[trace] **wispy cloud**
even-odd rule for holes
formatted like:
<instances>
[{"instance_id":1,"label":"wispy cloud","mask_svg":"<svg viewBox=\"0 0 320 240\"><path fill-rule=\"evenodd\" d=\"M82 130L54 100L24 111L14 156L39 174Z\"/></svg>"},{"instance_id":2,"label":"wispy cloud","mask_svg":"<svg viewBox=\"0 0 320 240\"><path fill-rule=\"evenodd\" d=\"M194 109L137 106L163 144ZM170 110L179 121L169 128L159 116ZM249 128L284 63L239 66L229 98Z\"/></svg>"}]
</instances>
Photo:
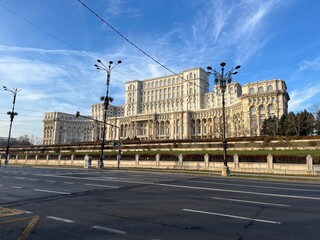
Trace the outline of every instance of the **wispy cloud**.
<instances>
[{"instance_id":1,"label":"wispy cloud","mask_svg":"<svg viewBox=\"0 0 320 240\"><path fill-rule=\"evenodd\" d=\"M309 59L307 60L303 60L299 65L299 71L307 71L305 70L319 71L320 69L320 56L319 56L315 58L310 60Z\"/></svg>"},{"instance_id":2,"label":"wispy cloud","mask_svg":"<svg viewBox=\"0 0 320 240\"><path fill-rule=\"evenodd\" d=\"M26 58L10 57L4 57L0 59L0 73L4 82L11 85L12 83L21 85L25 85L31 83L36 84L36 83L52 81L56 79L67 75L67 72L63 70L63 69L51 64L36 60L31 60Z\"/></svg>"},{"instance_id":3,"label":"wispy cloud","mask_svg":"<svg viewBox=\"0 0 320 240\"><path fill-rule=\"evenodd\" d=\"M84 51L76 50L56 49L48 49L34 48L26 47L12 46L0 45L0 51L5 52L15 52L19 53L26 52L24 53L30 52L30 53L49 54L64 55L83 56L88 55L85 57L90 57L89 53Z\"/></svg>"},{"instance_id":4,"label":"wispy cloud","mask_svg":"<svg viewBox=\"0 0 320 240\"><path fill-rule=\"evenodd\" d=\"M112 0L114 1L109 1L105 4L104 4L105 14L107 18L108 19L116 17L120 15L132 16L136 16L140 14L139 13L137 9L132 7L128 7L126 1L122 0Z\"/></svg>"},{"instance_id":5,"label":"wispy cloud","mask_svg":"<svg viewBox=\"0 0 320 240\"><path fill-rule=\"evenodd\" d=\"M194 21L191 26L183 24L177 24L175 32L181 36L180 39L182 43L183 51L191 53L198 53L197 57L209 56L210 54L214 58L233 58L236 64L245 63L255 54L264 47L272 35L267 30L267 21L273 13L288 1L271 0L261 1L252 0L232 1L219 0L217 1L199 1L197 5L198 9L194 17Z\"/></svg>"},{"instance_id":6,"label":"wispy cloud","mask_svg":"<svg viewBox=\"0 0 320 240\"><path fill-rule=\"evenodd\" d=\"M314 85L308 84L308 85L302 88L293 90L289 94L291 99L289 105L289 111L293 111L293 112L297 111L301 111L303 109L307 109L311 107L310 104L312 99L316 97L320 94L320 84Z\"/></svg>"}]
</instances>

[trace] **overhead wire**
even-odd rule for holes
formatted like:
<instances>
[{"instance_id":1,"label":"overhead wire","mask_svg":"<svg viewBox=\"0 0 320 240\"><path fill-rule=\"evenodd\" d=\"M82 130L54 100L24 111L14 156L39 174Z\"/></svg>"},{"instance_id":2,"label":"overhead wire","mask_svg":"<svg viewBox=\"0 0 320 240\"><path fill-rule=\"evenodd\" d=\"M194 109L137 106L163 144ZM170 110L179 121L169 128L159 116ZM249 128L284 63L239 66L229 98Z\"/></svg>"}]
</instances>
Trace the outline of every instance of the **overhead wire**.
<instances>
[{"instance_id":1,"label":"overhead wire","mask_svg":"<svg viewBox=\"0 0 320 240\"><path fill-rule=\"evenodd\" d=\"M196 86L207 91L208 91L208 89L198 85L190 80L186 79L163 64L134 43L128 38L123 34L104 19L81 0L76 0L79 2L87 9L109 27L114 31L126 41L145 55L149 58L168 71L174 75L181 78L184 81L186 81L192 85ZM71 48L92 59L96 59L94 57L79 49L70 44L59 37L51 33L42 27L32 22L23 16L19 14L0 3L0 6L8 11L36 28L52 37L62 43ZM120 74L126 77L129 77L124 74L118 71L116 71Z\"/></svg>"},{"instance_id":2,"label":"overhead wire","mask_svg":"<svg viewBox=\"0 0 320 240\"><path fill-rule=\"evenodd\" d=\"M174 75L179 77L183 80L188 82L193 85L205 90L206 91L208 91L208 89L198 85L194 83L189 80L182 77L180 75L164 65L145 51L130 40L123 34L109 23L97 13L93 10L86 4L81 0L76 0L80 3L88 10L99 19L109 27L121 37L130 44L141 52L149 58Z\"/></svg>"},{"instance_id":3,"label":"overhead wire","mask_svg":"<svg viewBox=\"0 0 320 240\"><path fill-rule=\"evenodd\" d=\"M26 22L38 29L54 38L62 43L75 50L80 52L88 57L89 57L93 59L95 58L91 56L85 52L73 46L62 39L53 34L41 27L35 24L26 18L12 10L0 3L0 6L13 14L18 17L22 19Z\"/></svg>"}]
</instances>

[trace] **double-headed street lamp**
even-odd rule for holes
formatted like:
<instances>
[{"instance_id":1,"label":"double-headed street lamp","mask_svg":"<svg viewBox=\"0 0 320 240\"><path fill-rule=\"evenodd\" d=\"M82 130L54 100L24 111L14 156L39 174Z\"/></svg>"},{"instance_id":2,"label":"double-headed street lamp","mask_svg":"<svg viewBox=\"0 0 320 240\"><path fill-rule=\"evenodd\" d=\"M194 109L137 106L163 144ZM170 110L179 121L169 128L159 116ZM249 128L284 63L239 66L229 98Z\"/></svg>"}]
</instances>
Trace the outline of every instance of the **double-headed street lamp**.
<instances>
[{"instance_id":1,"label":"double-headed street lamp","mask_svg":"<svg viewBox=\"0 0 320 240\"><path fill-rule=\"evenodd\" d=\"M19 114L16 112L14 112L16 97L17 93L21 90L15 89L17 88L10 89L5 86L3 86L3 89L6 91L13 93L13 101L12 112L8 111L7 114L10 115L10 123L8 139L6 150L6 156L4 164L8 164L9 158L9 154L10 142L11 134L12 124L14 117L15 116Z\"/></svg>"},{"instance_id":2,"label":"double-headed street lamp","mask_svg":"<svg viewBox=\"0 0 320 240\"><path fill-rule=\"evenodd\" d=\"M225 109L225 93L227 85L228 82L228 84L232 82L232 75L236 74L238 73L234 71L238 69L242 66L239 65L234 68L233 68L226 73L224 73L224 68L226 65L225 61L220 64L221 68L221 73L220 73L208 65L207 69L209 70L209 74L213 73L215 78L215 84L219 84L222 94L222 107L223 127L223 135L222 139L223 145L223 160L224 164L222 170L222 175L225 176L229 176L230 174L230 170L228 166L227 157L227 149L226 130Z\"/></svg>"},{"instance_id":3,"label":"double-headed street lamp","mask_svg":"<svg viewBox=\"0 0 320 240\"><path fill-rule=\"evenodd\" d=\"M106 127L107 111L109 104L109 103L113 101L113 98L109 97L109 90L110 80L111 70L117 66L117 65L122 63L122 61L120 60L113 66L112 67L113 62L111 61L109 61L109 65L107 66L99 59L97 60L98 64L95 64L96 69L104 71L107 73L107 77L106 84L107 87L106 92L106 96L103 96L100 98L104 105L103 125L103 139L101 145L101 149L100 160L98 164L98 168L100 169L103 168L104 164L103 162L104 158L104 150L105 140L106 134L105 136Z\"/></svg>"}]
</instances>

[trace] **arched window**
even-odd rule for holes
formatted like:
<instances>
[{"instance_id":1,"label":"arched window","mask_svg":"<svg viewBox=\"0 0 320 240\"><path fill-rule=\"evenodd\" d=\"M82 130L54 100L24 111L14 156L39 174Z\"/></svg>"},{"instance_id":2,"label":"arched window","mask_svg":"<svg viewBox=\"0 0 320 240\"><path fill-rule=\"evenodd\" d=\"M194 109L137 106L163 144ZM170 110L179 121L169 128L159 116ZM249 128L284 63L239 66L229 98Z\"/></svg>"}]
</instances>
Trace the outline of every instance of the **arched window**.
<instances>
[{"instance_id":1,"label":"arched window","mask_svg":"<svg viewBox=\"0 0 320 240\"><path fill-rule=\"evenodd\" d=\"M250 108L250 114L254 114L256 112L256 108L253 106L251 107Z\"/></svg>"},{"instance_id":2,"label":"arched window","mask_svg":"<svg viewBox=\"0 0 320 240\"><path fill-rule=\"evenodd\" d=\"M260 93L264 92L264 89L261 85L258 89L259 94Z\"/></svg>"},{"instance_id":3,"label":"arched window","mask_svg":"<svg viewBox=\"0 0 320 240\"><path fill-rule=\"evenodd\" d=\"M268 85L267 88L268 93L269 92L273 91L273 86L272 85Z\"/></svg>"},{"instance_id":4,"label":"arched window","mask_svg":"<svg viewBox=\"0 0 320 240\"><path fill-rule=\"evenodd\" d=\"M259 111L260 113L264 111L265 111L265 109L264 105L260 105L259 107Z\"/></svg>"},{"instance_id":5,"label":"arched window","mask_svg":"<svg viewBox=\"0 0 320 240\"><path fill-rule=\"evenodd\" d=\"M274 107L271 103L268 107L268 111L270 112L274 110Z\"/></svg>"},{"instance_id":6,"label":"arched window","mask_svg":"<svg viewBox=\"0 0 320 240\"><path fill-rule=\"evenodd\" d=\"M250 95L251 94L255 93L255 91L253 87L252 86L249 90Z\"/></svg>"}]
</instances>

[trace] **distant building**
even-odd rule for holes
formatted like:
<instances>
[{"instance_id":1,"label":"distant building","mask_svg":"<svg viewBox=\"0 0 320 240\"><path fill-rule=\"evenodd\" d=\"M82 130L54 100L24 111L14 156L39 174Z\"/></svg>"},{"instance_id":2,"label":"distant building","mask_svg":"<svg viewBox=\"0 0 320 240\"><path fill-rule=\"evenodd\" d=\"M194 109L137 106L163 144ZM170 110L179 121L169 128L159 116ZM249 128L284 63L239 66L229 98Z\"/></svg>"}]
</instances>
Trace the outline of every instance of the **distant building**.
<instances>
[{"instance_id":1,"label":"distant building","mask_svg":"<svg viewBox=\"0 0 320 240\"><path fill-rule=\"evenodd\" d=\"M219 86L214 86L214 92L209 92L209 81L207 72L201 68L187 69L179 74L143 80L127 81L125 88L125 106L109 106L107 113L108 123L118 126L120 130L107 124L106 131L106 140L117 140L120 133L120 139L136 138L143 139L195 139L218 138L222 136L222 96ZM228 85L225 93L226 113L226 136L230 137L259 135L261 126L264 119L270 116L276 116L280 118L283 114L287 114L289 97L285 81L278 79L249 83L242 86L235 81ZM46 113L44 118L43 139L43 144L55 144L97 140L102 137L103 104L93 104L92 109L92 118L99 120L77 119L73 115L62 113Z\"/></svg>"}]
</instances>

